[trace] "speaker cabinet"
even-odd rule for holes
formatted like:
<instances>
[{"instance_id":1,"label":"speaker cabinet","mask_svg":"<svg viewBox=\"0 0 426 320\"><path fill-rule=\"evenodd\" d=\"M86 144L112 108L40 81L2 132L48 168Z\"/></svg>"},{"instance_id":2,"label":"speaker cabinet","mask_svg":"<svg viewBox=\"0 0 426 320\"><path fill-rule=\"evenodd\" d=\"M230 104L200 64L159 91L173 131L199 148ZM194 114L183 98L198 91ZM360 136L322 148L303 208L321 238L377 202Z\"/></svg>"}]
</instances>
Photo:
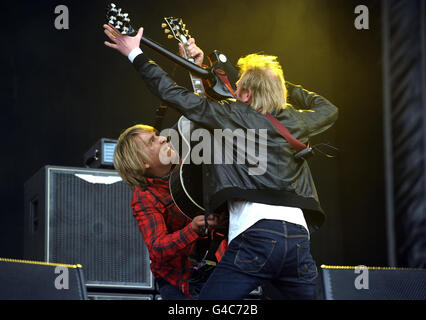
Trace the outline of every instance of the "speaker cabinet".
<instances>
[{"instance_id":1,"label":"speaker cabinet","mask_svg":"<svg viewBox=\"0 0 426 320\"><path fill-rule=\"evenodd\" d=\"M84 283L84 279L82 267L78 265L54 264L42 262L19 260L0 258L0 300L87 300L88 298Z\"/></svg>"},{"instance_id":2,"label":"speaker cabinet","mask_svg":"<svg viewBox=\"0 0 426 320\"><path fill-rule=\"evenodd\" d=\"M121 179L115 170L77 168L53 166L46 166L39 170L24 186L25 214L24 253L25 259L72 264L81 264L85 271L86 284L88 288L154 289L154 284L149 265L149 254L131 210L132 191Z\"/></svg>"},{"instance_id":3,"label":"speaker cabinet","mask_svg":"<svg viewBox=\"0 0 426 320\"><path fill-rule=\"evenodd\" d=\"M321 269L318 288L318 298L329 300L426 300L426 270L422 269L415 269L364 267L351 267L329 266L322 265Z\"/></svg>"}]
</instances>

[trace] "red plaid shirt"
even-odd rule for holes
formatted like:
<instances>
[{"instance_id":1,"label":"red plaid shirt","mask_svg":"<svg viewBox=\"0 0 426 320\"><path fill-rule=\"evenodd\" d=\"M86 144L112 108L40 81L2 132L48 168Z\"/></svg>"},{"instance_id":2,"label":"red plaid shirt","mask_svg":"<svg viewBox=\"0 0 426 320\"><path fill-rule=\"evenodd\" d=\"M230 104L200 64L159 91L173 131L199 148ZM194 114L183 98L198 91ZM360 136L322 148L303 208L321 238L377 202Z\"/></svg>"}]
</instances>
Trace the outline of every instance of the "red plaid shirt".
<instances>
[{"instance_id":1,"label":"red plaid shirt","mask_svg":"<svg viewBox=\"0 0 426 320\"><path fill-rule=\"evenodd\" d=\"M146 188L138 188L133 192L132 209L148 249L151 261L151 270L155 278L160 277L179 288L184 294L190 297L189 290L188 280L190 276L192 263L187 259L194 248L195 241L200 237L191 229L191 220L182 214L174 203L170 194L168 180L158 178L148 179L148 184Z\"/></svg>"}]
</instances>

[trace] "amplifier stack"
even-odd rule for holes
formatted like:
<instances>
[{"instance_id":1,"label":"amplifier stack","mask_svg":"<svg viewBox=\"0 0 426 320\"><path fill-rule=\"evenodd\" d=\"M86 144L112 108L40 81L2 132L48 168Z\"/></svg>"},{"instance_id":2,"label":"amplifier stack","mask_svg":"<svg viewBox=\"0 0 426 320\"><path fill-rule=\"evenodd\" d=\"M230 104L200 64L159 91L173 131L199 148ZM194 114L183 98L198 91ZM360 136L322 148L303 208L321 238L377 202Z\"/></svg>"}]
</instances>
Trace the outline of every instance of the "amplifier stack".
<instances>
[{"instance_id":1,"label":"amplifier stack","mask_svg":"<svg viewBox=\"0 0 426 320\"><path fill-rule=\"evenodd\" d=\"M114 297L121 299L132 297L139 299L153 299L156 294L154 280L150 270L149 254L131 209L132 191L121 179L115 170L50 166L45 166L26 182L24 189L25 212L24 259L52 263L77 264L82 265L89 299L110 299Z\"/></svg>"}]
</instances>

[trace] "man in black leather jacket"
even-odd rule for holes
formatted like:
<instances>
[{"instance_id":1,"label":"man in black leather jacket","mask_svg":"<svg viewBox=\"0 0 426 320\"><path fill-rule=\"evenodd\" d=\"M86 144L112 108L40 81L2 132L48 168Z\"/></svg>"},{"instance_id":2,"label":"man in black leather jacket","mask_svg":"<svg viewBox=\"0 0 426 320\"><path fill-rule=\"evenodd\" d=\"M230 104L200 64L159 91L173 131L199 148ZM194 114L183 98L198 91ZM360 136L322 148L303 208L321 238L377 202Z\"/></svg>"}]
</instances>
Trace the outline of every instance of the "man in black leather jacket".
<instances>
[{"instance_id":1,"label":"man in black leather jacket","mask_svg":"<svg viewBox=\"0 0 426 320\"><path fill-rule=\"evenodd\" d=\"M204 166L203 179L204 205L208 212L212 212L224 204L228 205L230 216L229 247L200 295L200 299L243 299L254 289L266 281L271 281L281 292L284 297L298 299L312 299L317 270L309 249L309 230L318 229L325 220L307 161L294 159L295 151L265 116L264 111L268 106L255 106L254 102L259 95L267 96L260 84L269 81L282 84L283 104L268 111L287 127L294 137L305 143L310 137L329 129L337 119L337 108L321 96L285 82L281 68L275 57L254 55L240 59L241 65L246 65L239 80L236 100L215 101L201 97L178 85L158 66L146 57L139 47L143 29L134 37L122 36L109 26L104 26L106 35L115 43L105 43L129 58L152 93L183 114L189 119L212 133L219 130L232 132L231 142L233 149L230 158L234 160L243 152L246 161L214 162ZM247 149L251 139L257 147L252 150L243 150L234 140L243 134ZM214 155L225 149L220 136L215 143ZM250 77L259 77L259 81L245 86ZM287 104L287 89L289 99L294 105ZM261 76L255 74L259 69ZM203 53L198 50L197 56Z\"/></svg>"}]
</instances>

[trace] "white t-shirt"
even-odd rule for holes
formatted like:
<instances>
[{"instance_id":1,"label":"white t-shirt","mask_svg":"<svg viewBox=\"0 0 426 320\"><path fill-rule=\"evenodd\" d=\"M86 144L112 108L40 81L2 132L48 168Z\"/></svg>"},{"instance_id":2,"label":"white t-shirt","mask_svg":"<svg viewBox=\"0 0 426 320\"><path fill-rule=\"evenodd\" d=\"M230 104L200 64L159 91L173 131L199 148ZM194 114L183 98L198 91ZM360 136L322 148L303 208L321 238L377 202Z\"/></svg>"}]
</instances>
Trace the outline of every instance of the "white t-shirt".
<instances>
[{"instance_id":1,"label":"white t-shirt","mask_svg":"<svg viewBox=\"0 0 426 320\"><path fill-rule=\"evenodd\" d=\"M300 208L287 207L283 206L270 205L245 201L228 201L229 217L229 226L228 243L230 243L233 239L259 221L263 219L280 220L304 226L309 232L303 212Z\"/></svg>"}]
</instances>

